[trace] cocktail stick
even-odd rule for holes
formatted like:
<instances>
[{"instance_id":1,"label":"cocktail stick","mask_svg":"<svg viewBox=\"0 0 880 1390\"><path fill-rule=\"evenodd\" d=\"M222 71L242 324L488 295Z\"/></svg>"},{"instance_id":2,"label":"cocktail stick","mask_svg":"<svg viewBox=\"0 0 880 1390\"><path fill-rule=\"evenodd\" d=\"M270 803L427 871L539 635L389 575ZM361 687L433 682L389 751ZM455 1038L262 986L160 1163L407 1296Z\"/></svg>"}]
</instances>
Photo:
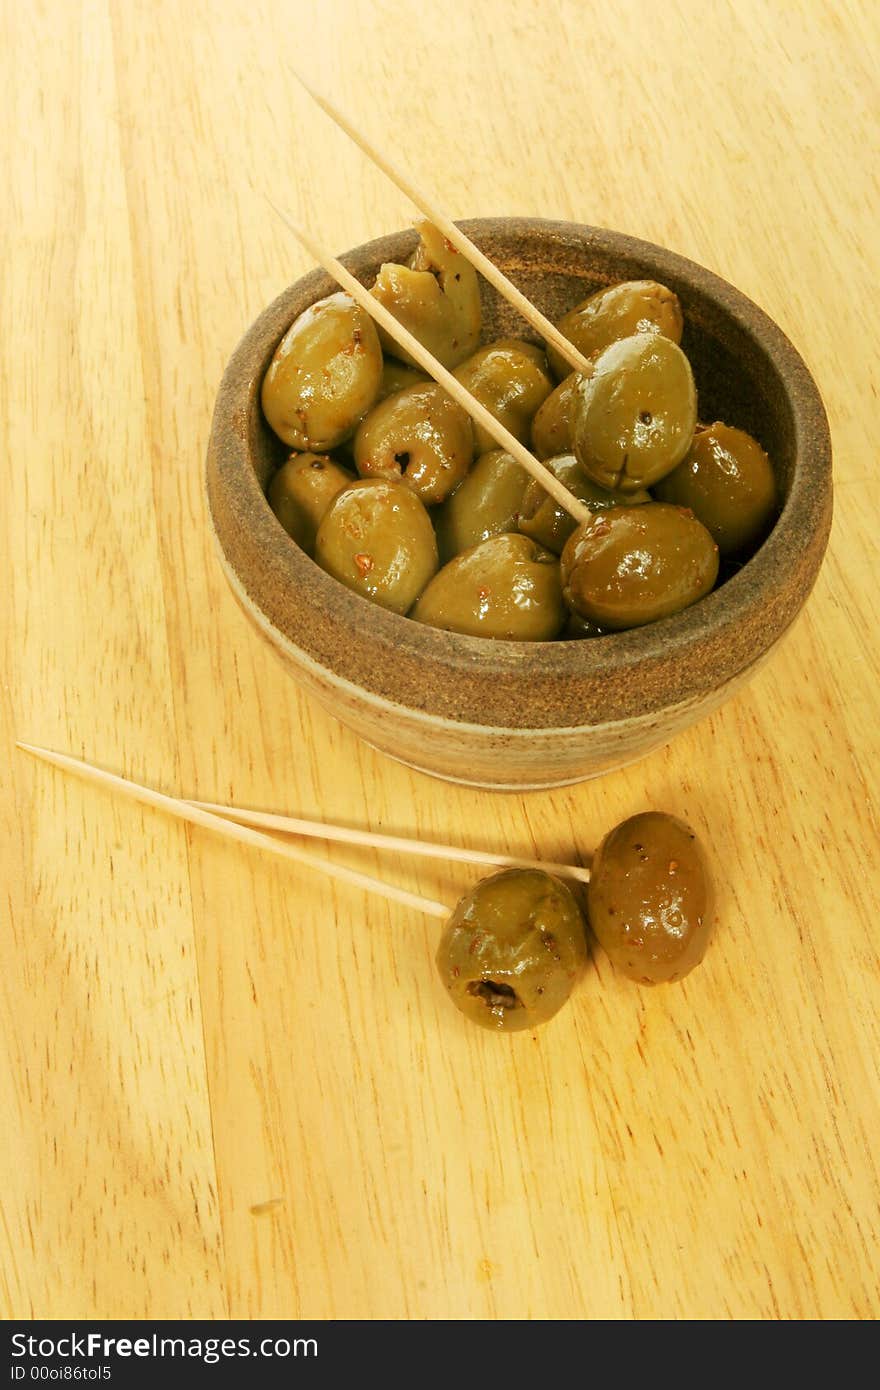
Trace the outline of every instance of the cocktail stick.
<instances>
[{"instance_id":1,"label":"cocktail stick","mask_svg":"<svg viewBox=\"0 0 880 1390\"><path fill-rule=\"evenodd\" d=\"M592 514L583 502L572 494L547 467L533 455L473 396L460 383L340 262L331 255L303 228L267 198L272 208L307 250L371 317L375 319L462 408L495 439L499 446L507 452L580 524L588 523Z\"/></svg>"},{"instance_id":2,"label":"cocktail stick","mask_svg":"<svg viewBox=\"0 0 880 1390\"><path fill-rule=\"evenodd\" d=\"M490 867L538 869L555 876L574 879L587 883L591 877L589 869L579 866L507 855L447 845L410 837L401 837L340 826L331 823L193 800L190 804L246 825L292 834L430 858L469 863Z\"/></svg>"},{"instance_id":3,"label":"cocktail stick","mask_svg":"<svg viewBox=\"0 0 880 1390\"><path fill-rule=\"evenodd\" d=\"M452 910L443 904L407 891L386 882L324 859L290 844L208 812L188 802L181 801L67 755L19 742L19 748L60 768L73 772L84 779L110 788L134 800L253 848L260 849L316 870L331 877L434 917L448 919Z\"/></svg>"},{"instance_id":4,"label":"cocktail stick","mask_svg":"<svg viewBox=\"0 0 880 1390\"><path fill-rule=\"evenodd\" d=\"M569 340L537 309L493 262L473 243L424 190L377 148L356 125L325 96L314 88L295 68L293 74L316 103L426 216L452 244L537 331L546 341L551 343L574 370L590 375L592 369L588 361Z\"/></svg>"}]
</instances>

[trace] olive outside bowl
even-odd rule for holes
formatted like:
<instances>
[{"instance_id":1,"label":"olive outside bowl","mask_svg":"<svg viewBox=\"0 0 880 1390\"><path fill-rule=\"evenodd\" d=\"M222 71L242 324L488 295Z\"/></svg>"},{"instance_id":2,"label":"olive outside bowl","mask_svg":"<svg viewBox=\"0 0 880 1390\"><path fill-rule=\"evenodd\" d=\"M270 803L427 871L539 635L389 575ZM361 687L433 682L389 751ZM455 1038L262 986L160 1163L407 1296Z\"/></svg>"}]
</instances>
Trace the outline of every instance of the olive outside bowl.
<instances>
[{"instance_id":1,"label":"olive outside bowl","mask_svg":"<svg viewBox=\"0 0 880 1390\"><path fill-rule=\"evenodd\" d=\"M757 670L796 619L813 585L827 544L832 509L831 452L827 421L818 391L802 359L778 327L742 294L714 274L667 250L605 229L536 219L507 218L464 221L461 227L552 321L597 288L628 279L656 279L678 293L686 320L682 344L695 372L701 421L722 420L753 433L772 459L783 504L773 531L750 561L716 590L683 613L636 629L588 640L535 643L495 641L436 630L373 605L323 572L282 529L263 495L269 478L289 451L273 436L260 411L262 377L285 330L308 305L339 288L322 270L296 282L261 314L234 350L216 400L207 461L208 503L222 567L243 611L284 662L299 686L370 745L416 769L464 784L507 790L552 787L590 778L638 759L720 705ZM361 246L340 259L368 286L384 261L405 261L418 242L415 231L404 231ZM534 332L492 288L483 283L483 342L510 335L538 341Z\"/></svg>"}]
</instances>

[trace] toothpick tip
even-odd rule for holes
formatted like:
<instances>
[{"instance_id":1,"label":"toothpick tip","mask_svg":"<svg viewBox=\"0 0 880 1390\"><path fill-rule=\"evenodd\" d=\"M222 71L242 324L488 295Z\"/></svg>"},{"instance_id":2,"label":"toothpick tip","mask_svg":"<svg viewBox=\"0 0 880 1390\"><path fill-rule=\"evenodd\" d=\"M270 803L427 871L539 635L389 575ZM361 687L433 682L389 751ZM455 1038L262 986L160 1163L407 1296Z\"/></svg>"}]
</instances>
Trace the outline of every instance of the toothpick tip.
<instances>
[{"instance_id":1,"label":"toothpick tip","mask_svg":"<svg viewBox=\"0 0 880 1390\"><path fill-rule=\"evenodd\" d=\"M263 196L276 215L308 250L312 249L308 244L307 234L297 221L286 210L281 208L265 191Z\"/></svg>"},{"instance_id":2,"label":"toothpick tip","mask_svg":"<svg viewBox=\"0 0 880 1390\"><path fill-rule=\"evenodd\" d=\"M292 63L288 61L288 68L294 77L308 94L320 105L324 106L324 100L319 92L298 68Z\"/></svg>"}]
</instances>

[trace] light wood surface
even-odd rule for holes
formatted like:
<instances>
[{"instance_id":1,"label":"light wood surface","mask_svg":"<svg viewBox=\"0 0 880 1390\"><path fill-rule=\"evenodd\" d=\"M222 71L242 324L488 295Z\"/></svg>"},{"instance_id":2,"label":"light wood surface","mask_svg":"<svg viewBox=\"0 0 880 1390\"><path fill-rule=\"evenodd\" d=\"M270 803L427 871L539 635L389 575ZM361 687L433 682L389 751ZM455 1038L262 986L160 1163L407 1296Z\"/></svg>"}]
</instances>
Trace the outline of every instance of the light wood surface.
<instances>
[{"instance_id":1,"label":"light wood surface","mask_svg":"<svg viewBox=\"0 0 880 1390\"><path fill-rule=\"evenodd\" d=\"M0 281L3 577L0 999L2 1147L0 1313L44 1317L875 1317L878 1312L878 760L877 185L876 134L877 10L871 3L497 0L439 6L366 0L301 3L6 4L1 27L7 74L0 96L5 183ZM776 318L808 360L828 406L836 457L836 518L829 556L804 616L773 661L735 701L637 766L575 789L518 796L460 790L409 772L367 749L302 697L242 617L221 576L206 525L202 468L214 394L230 350L259 310L309 265L263 200L267 190L342 250L409 222L414 210L310 101L284 69L289 52L458 217L522 213L597 222L663 243L726 276ZM647 991L616 978L600 957L568 1008L544 1031L503 1040L470 1028L450 1007L433 974L437 923L166 819L14 752L16 737L64 750L171 792L557 859L590 851L612 823L643 808L663 808L689 819L711 846L722 902L720 932L704 964L684 985ZM455 901L473 870L338 848L328 852L434 899Z\"/></svg>"}]
</instances>

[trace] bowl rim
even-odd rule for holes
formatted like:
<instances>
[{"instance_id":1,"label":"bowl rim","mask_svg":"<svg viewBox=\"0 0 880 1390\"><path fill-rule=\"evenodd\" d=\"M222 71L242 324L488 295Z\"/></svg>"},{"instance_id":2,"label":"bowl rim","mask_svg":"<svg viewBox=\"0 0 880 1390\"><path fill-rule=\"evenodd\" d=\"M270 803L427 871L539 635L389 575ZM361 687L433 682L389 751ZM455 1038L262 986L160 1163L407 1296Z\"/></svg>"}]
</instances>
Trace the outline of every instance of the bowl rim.
<instances>
[{"instance_id":1,"label":"bowl rim","mask_svg":"<svg viewBox=\"0 0 880 1390\"><path fill-rule=\"evenodd\" d=\"M251 461L262 376L280 337L301 309L339 287L320 269L297 280L259 315L233 352L218 392L208 453L209 510L218 541L249 602L295 649L302 643L302 602L315 603L332 625L334 641L307 640L302 649L332 674L339 669L341 634L348 632L354 645L365 631L383 655L393 656L398 667L423 672L421 687L409 680L402 691L386 661L347 660L340 675L393 703L484 727L577 727L661 710L730 681L779 638L796 616L815 579L827 542L831 512L831 447L827 419L819 392L800 354L779 327L745 295L715 273L663 247L607 229L543 218L473 218L457 223L477 244L500 236L525 250L542 246L647 267L650 273L615 278L657 278L687 299L721 312L731 329L753 342L780 386L794 434L794 468L788 495L770 535L741 571L689 609L646 626L593 639L535 643L500 641L439 631L374 605L328 575L288 537L270 509ZM406 259L418 236L410 229L372 240L339 257L354 274L368 283L381 261ZM301 602L267 614L261 566ZM517 707L530 685L551 693L528 717ZM614 682L605 708L601 690L613 672ZM579 687L585 699L571 702L571 687Z\"/></svg>"}]
</instances>

